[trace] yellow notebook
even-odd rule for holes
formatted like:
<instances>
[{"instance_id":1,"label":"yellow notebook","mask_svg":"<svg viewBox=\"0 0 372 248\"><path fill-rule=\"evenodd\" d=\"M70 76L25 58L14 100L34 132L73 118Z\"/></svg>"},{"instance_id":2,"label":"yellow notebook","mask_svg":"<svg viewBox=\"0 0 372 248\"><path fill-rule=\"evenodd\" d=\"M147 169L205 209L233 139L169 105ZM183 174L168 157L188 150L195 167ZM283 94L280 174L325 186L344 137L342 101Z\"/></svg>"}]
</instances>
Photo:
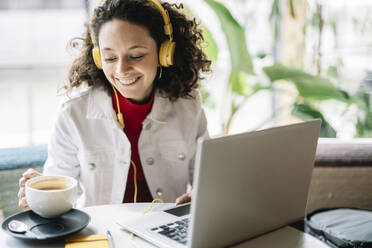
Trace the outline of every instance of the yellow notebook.
<instances>
[{"instance_id":1,"label":"yellow notebook","mask_svg":"<svg viewBox=\"0 0 372 248\"><path fill-rule=\"evenodd\" d=\"M106 235L90 235L88 236L74 237L66 239L66 243L65 248L110 248L109 245Z\"/></svg>"}]
</instances>

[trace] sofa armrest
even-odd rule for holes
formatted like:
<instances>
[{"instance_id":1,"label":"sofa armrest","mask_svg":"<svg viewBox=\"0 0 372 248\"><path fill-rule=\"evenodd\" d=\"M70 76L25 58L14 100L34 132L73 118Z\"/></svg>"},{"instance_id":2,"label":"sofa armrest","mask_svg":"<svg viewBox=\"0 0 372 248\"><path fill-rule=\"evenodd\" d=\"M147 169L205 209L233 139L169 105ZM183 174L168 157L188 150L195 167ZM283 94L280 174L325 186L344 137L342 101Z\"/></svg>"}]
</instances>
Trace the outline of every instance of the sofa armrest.
<instances>
[{"instance_id":1,"label":"sofa armrest","mask_svg":"<svg viewBox=\"0 0 372 248\"><path fill-rule=\"evenodd\" d=\"M39 146L33 146L16 148L12 148L0 149L0 205L2 205L2 210L0 206L0 222L2 217L6 217L17 212L21 211L18 207L18 202L17 193L19 188L18 185L18 181L24 172L26 168L32 167L39 171L42 171L42 167L46 161L47 155L47 145L41 145Z\"/></svg>"},{"instance_id":2,"label":"sofa armrest","mask_svg":"<svg viewBox=\"0 0 372 248\"><path fill-rule=\"evenodd\" d=\"M359 139L343 140L331 138L319 138L318 145L316 153L315 167L320 166L338 166L342 167L355 166L372 166L372 139L368 138Z\"/></svg>"},{"instance_id":3,"label":"sofa armrest","mask_svg":"<svg viewBox=\"0 0 372 248\"><path fill-rule=\"evenodd\" d=\"M12 148L0 149L0 170L9 170L13 169L26 168L43 165L47 158L47 145L40 145L36 146L32 146L16 148Z\"/></svg>"},{"instance_id":4,"label":"sofa armrest","mask_svg":"<svg viewBox=\"0 0 372 248\"><path fill-rule=\"evenodd\" d=\"M307 209L307 213L323 208L346 207L359 208L372 210L372 139L354 139L350 140L330 139L319 139L315 162L309 194Z\"/></svg>"}]
</instances>

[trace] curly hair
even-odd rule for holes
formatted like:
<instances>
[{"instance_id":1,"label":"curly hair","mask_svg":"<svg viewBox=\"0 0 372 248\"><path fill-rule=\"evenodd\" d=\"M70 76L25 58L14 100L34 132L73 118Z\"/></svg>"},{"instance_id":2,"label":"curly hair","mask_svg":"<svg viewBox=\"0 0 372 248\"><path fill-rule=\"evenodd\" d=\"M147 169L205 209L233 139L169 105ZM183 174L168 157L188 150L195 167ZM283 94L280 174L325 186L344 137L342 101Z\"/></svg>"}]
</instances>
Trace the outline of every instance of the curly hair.
<instances>
[{"instance_id":1,"label":"curly hair","mask_svg":"<svg viewBox=\"0 0 372 248\"><path fill-rule=\"evenodd\" d=\"M102 71L95 66L91 52L94 45L91 36L99 47L98 38L99 31L103 24L112 20L117 19L134 23L146 27L159 48L162 42L168 39L163 30L164 22L160 12L150 3L146 0L107 0L104 4L96 8L90 22L85 24L86 30L82 39L83 41L81 53L79 57L75 59L70 69L68 76L68 82L65 88L68 91L75 87L79 87L82 83L86 82L89 86L103 86L112 95L112 87ZM199 87L199 81L202 79L201 72L210 72L211 61L206 56L201 47L203 40L202 32L195 19L190 20L179 10L183 8L183 5L170 4L165 2L161 5L168 11L173 29L173 38L176 43L174 58L174 65L162 68L162 78L154 80L154 86L166 97L173 101L181 97L190 97L192 90Z\"/></svg>"}]
</instances>

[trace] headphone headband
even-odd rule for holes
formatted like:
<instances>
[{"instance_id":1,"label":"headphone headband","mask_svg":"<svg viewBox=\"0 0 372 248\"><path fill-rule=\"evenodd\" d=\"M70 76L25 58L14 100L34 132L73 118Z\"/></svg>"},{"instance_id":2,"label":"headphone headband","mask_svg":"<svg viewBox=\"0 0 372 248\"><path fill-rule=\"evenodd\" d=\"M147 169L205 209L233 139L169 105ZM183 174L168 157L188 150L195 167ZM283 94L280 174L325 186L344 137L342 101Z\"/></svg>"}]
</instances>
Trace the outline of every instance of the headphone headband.
<instances>
[{"instance_id":1,"label":"headphone headband","mask_svg":"<svg viewBox=\"0 0 372 248\"><path fill-rule=\"evenodd\" d=\"M165 41L160 45L159 54L159 63L161 66L168 67L174 64L175 43L173 40L173 30L168 11L164 8L158 0L146 0L151 4L160 12L163 18L164 24L164 32L170 39ZM96 63L97 68L102 69L102 64L100 52L99 47L95 42L94 35L91 30L90 34L92 42L94 47L92 50L92 55L95 65ZM99 6L103 6L107 1L103 0Z\"/></svg>"},{"instance_id":2,"label":"headphone headband","mask_svg":"<svg viewBox=\"0 0 372 248\"><path fill-rule=\"evenodd\" d=\"M163 18L164 22L164 33L170 37L170 41L174 40L173 39L173 34L172 36L173 31L172 26L170 22L170 18L167 10L165 10L158 0L148 0L148 2L152 4L161 14Z\"/></svg>"}]
</instances>

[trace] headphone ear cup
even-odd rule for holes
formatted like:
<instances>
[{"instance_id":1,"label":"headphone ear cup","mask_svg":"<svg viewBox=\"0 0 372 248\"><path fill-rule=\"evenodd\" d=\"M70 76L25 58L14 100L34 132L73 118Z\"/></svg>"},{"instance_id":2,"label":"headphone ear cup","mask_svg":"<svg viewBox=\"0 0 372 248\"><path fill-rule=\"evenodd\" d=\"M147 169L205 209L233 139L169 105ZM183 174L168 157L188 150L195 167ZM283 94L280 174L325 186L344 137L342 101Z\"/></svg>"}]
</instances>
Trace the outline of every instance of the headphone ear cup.
<instances>
[{"instance_id":1,"label":"headphone ear cup","mask_svg":"<svg viewBox=\"0 0 372 248\"><path fill-rule=\"evenodd\" d=\"M161 44L159 52L159 62L161 66L168 67L174 64L174 58L175 46L175 42L168 40L166 40Z\"/></svg>"},{"instance_id":2,"label":"headphone ear cup","mask_svg":"<svg viewBox=\"0 0 372 248\"><path fill-rule=\"evenodd\" d=\"M94 62L98 69L102 69L102 63L101 58L100 51L98 46L94 46L94 48L92 50L92 55Z\"/></svg>"}]
</instances>

